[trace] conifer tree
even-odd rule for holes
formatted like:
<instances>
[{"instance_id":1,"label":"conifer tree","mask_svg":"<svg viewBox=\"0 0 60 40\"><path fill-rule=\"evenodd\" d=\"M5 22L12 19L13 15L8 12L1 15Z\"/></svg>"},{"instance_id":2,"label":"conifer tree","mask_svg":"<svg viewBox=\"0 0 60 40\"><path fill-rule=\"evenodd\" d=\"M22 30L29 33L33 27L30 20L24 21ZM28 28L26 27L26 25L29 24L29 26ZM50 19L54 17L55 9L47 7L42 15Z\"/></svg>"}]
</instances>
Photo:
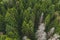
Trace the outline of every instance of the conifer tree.
<instances>
[{"instance_id":1,"label":"conifer tree","mask_svg":"<svg viewBox=\"0 0 60 40\"><path fill-rule=\"evenodd\" d=\"M32 12L30 7L26 10L25 11L24 13L23 17L24 15L24 20L22 26L22 31L23 35L28 36L28 37L32 36L32 35L34 32L34 19L35 17L33 12Z\"/></svg>"},{"instance_id":2,"label":"conifer tree","mask_svg":"<svg viewBox=\"0 0 60 40\"><path fill-rule=\"evenodd\" d=\"M7 35L11 38L16 38L16 40L20 39L19 38L19 35L17 29L17 23L15 19L15 8L11 8L13 9L8 9L8 10L5 17L6 25L6 35Z\"/></svg>"}]
</instances>

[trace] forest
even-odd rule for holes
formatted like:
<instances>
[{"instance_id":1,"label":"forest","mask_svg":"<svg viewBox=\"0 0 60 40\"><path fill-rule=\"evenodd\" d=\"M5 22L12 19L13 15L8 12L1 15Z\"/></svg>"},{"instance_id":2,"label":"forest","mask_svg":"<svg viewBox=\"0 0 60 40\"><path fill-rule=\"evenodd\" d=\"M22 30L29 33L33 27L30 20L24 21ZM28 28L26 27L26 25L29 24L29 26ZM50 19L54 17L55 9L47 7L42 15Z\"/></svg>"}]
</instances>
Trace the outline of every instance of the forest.
<instances>
[{"instance_id":1,"label":"forest","mask_svg":"<svg viewBox=\"0 0 60 40\"><path fill-rule=\"evenodd\" d=\"M0 40L60 40L60 0L0 0Z\"/></svg>"}]
</instances>

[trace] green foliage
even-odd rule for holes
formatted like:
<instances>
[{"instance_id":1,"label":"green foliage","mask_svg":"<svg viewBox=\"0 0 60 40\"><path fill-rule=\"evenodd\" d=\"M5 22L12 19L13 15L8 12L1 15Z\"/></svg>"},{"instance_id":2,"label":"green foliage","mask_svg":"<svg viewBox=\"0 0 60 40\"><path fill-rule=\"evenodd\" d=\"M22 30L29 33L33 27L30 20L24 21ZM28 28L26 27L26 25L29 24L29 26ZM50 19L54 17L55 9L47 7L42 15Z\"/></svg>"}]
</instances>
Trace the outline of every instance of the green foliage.
<instances>
[{"instance_id":1,"label":"green foliage","mask_svg":"<svg viewBox=\"0 0 60 40\"><path fill-rule=\"evenodd\" d=\"M32 40L36 40L34 38L34 33L35 35L34 31L35 32L39 25L40 17L42 12L44 14L43 19L43 21L46 25L46 31L50 29L51 27L55 27L55 29L56 27L55 32L60 34L60 30L59 32L60 28L60 0L0 0L0 32L2 32L6 35L7 35L6 39L5 40L20 40L20 36L21 38L21 40L22 40L22 37L26 35L27 36ZM2 37L3 39L0 40L4 40L4 38L5 37ZM57 12L57 13L54 12L58 11Z\"/></svg>"},{"instance_id":2,"label":"green foliage","mask_svg":"<svg viewBox=\"0 0 60 40\"><path fill-rule=\"evenodd\" d=\"M14 38L6 37L5 40L19 40L21 39Z\"/></svg>"},{"instance_id":3,"label":"green foliage","mask_svg":"<svg viewBox=\"0 0 60 40\"><path fill-rule=\"evenodd\" d=\"M24 20L22 24L22 31L23 35L25 35L31 38L34 36L34 23L35 17L34 13L33 13L31 8L29 7L28 9L24 11L23 16L23 20Z\"/></svg>"},{"instance_id":4,"label":"green foliage","mask_svg":"<svg viewBox=\"0 0 60 40\"><path fill-rule=\"evenodd\" d=\"M7 35L0 35L0 40L5 40L6 36Z\"/></svg>"},{"instance_id":5,"label":"green foliage","mask_svg":"<svg viewBox=\"0 0 60 40\"><path fill-rule=\"evenodd\" d=\"M46 25L49 24L51 17L51 15L49 13L45 19L45 23Z\"/></svg>"},{"instance_id":6,"label":"green foliage","mask_svg":"<svg viewBox=\"0 0 60 40\"><path fill-rule=\"evenodd\" d=\"M0 31L2 31L2 33L5 29L5 28L4 25L5 27L4 22L4 18L1 14L0 17Z\"/></svg>"}]
</instances>

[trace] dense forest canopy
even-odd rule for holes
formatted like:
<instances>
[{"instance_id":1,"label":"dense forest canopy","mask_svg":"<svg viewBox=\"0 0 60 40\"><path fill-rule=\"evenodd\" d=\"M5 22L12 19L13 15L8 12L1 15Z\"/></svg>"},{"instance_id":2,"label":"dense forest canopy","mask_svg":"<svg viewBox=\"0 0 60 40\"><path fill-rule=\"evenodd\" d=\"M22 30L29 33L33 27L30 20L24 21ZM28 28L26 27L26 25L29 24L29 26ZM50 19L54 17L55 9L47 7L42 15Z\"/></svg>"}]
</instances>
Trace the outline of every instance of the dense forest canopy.
<instances>
[{"instance_id":1,"label":"dense forest canopy","mask_svg":"<svg viewBox=\"0 0 60 40\"><path fill-rule=\"evenodd\" d=\"M38 23L42 20L40 19L41 17L42 12L43 14L43 18L42 22L45 23L46 29L45 31L47 32L53 27L55 27L55 32L53 33L56 33L60 35L60 0L0 0L0 40L22 40L23 36L27 36L28 37L27 40L36 40L35 36L36 30L37 30L39 25L41 25Z\"/></svg>"}]
</instances>

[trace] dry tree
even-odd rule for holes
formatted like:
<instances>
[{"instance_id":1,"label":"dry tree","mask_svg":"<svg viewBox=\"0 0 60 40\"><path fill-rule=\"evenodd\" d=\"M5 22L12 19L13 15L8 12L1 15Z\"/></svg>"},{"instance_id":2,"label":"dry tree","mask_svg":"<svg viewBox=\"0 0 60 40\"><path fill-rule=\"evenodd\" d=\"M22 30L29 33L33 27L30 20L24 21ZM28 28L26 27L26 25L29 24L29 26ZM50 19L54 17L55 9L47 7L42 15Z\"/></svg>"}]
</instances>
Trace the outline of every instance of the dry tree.
<instances>
[{"instance_id":1,"label":"dry tree","mask_svg":"<svg viewBox=\"0 0 60 40\"><path fill-rule=\"evenodd\" d=\"M45 31L46 27L45 28L45 23L42 23L43 17L43 13L41 14L40 23L38 27L38 30L36 31L36 35L35 35L37 39L38 40L59 40L60 35L56 34L54 34L55 27L52 27L49 32L46 33Z\"/></svg>"},{"instance_id":2,"label":"dry tree","mask_svg":"<svg viewBox=\"0 0 60 40\"><path fill-rule=\"evenodd\" d=\"M31 40L26 36L25 36L21 39L24 40Z\"/></svg>"}]
</instances>

